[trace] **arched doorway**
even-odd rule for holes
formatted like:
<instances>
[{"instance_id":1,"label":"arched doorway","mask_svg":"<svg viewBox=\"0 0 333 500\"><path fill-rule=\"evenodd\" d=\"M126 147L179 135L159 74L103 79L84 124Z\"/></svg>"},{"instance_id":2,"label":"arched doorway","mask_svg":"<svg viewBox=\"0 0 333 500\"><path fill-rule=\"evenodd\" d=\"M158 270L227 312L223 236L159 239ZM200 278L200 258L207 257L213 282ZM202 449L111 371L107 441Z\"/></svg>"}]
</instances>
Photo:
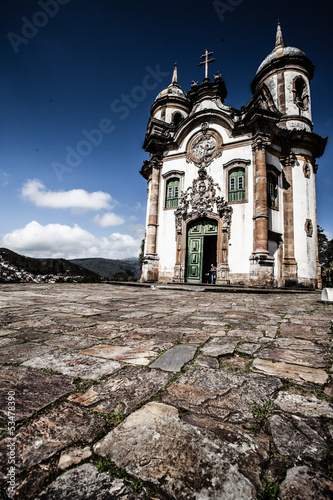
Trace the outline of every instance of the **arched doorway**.
<instances>
[{"instance_id":1,"label":"arched doorway","mask_svg":"<svg viewBox=\"0 0 333 500\"><path fill-rule=\"evenodd\" d=\"M187 247L186 270L186 282L193 283L205 283L210 279L206 275L209 271L211 264L217 265L217 247L218 225L217 221L213 219L202 219L191 222L188 226L187 231Z\"/></svg>"}]
</instances>

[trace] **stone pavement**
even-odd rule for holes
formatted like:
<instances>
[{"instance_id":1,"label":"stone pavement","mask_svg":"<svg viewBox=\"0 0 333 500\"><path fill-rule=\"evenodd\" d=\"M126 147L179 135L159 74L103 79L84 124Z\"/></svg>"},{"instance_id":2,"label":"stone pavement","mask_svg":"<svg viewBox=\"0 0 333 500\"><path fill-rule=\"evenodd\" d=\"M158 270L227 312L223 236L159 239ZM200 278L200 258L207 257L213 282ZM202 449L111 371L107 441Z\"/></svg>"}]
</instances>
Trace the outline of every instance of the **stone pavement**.
<instances>
[{"instance_id":1,"label":"stone pavement","mask_svg":"<svg viewBox=\"0 0 333 500\"><path fill-rule=\"evenodd\" d=\"M119 499L230 500L278 498L284 500L333 499L333 457L332 305L320 303L320 292L266 293L210 293L199 287L154 287L99 284L13 284L0 286L0 426L1 498L34 499Z\"/></svg>"}]
</instances>

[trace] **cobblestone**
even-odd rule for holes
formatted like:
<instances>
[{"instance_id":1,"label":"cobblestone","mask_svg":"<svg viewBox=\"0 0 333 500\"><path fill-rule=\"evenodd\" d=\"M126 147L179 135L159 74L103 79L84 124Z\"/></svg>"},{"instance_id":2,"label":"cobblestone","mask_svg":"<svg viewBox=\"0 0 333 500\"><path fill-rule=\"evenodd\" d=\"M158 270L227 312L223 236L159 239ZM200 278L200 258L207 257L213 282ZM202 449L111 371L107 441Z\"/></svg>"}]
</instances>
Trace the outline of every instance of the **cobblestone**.
<instances>
[{"instance_id":1,"label":"cobblestone","mask_svg":"<svg viewBox=\"0 0 333 500\"><path fill-rule=\"evenodd\" d=\"M72 498L109 498L109 491L117 498L141 498L148 495L155 500L196 498L236 500L256 498L265 486L265 478L279 486L281 499L304 498L304 490L333 497L332 467L333 404L332 333L333 305L320 302L320 292L256 293L226 290L209 294L209 287L133 286L98 284L0 284L0 392L4 406L0 410L1 487L4 499L7 488L9 452L14 449L16 491L8 498L65 498L67 490ZM8 429L8 394L15 394L15 447ZM179 364L173 353L181 353ZM144 494L137 493L138 483Z\"/></svg>"}]
</instances>

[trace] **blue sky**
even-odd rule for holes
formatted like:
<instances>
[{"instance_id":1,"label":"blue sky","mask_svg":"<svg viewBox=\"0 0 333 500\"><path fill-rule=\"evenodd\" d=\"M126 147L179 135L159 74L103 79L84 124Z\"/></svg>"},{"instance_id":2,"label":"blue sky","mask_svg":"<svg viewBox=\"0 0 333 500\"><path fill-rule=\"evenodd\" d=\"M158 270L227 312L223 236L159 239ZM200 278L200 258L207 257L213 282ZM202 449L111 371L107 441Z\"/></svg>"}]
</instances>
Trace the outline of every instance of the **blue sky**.
<instances>
[{"instance_id":1,"label":"blue sky","mask_svg":"<svg viewBox=\"0 0 333 500\"><path fill-rule=\"evenodd\" d=\"M281 22L285 44L302 48L316 67L311 89L314 132L330 138L324 156L318 159L317 190L318 223L333 239L332 115L332 49L331 6L325 2L248 0L180 0L176 3L159 3L155 1L71 0L2 0L0 6L0 101L1 105L0 204L0 245L29 256L74 258L93 257L120 258L137 257L144 230L146 203L146 181L138 174L143 162L148 156L142 147L151 105L158 93L170 83L174 62L178 63L178 80L184 91L190 90L192 80L201 82L204 74L198 63L206 47L213 52L216 60L211 66L209 75L220 71L228 89L226 104L238 108L251 99L250 84L259 65L274 47L277 19Z\"/></svg>"}]
</instances>

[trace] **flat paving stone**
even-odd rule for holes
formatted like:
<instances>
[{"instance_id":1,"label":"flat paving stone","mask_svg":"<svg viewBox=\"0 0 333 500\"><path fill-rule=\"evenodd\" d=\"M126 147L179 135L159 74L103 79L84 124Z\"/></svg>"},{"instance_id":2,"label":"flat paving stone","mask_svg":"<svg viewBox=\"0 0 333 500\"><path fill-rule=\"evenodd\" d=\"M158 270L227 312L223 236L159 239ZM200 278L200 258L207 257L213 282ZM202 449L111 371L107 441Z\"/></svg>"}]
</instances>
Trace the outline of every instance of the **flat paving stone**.
<instances>
[{"instance_id":1,"label":"flat paving stone","mask_svg":"<svg viewBox=\"0 0 333 500\"><path fill-rule=\"evenodd\" d=\"M111 500L109 499L137 500L144 499L144 496L133 492L128 484L123 479L115 478L104 472L98 472L97 468L92 464L87 463L63 473L41 493L36 498L36 500L66 500L70 499L81 500Z\"/></svg>"},{"instance_id":2,"label":"flat paving stone","mask_svg":"<svg viewBox=\"0 0 333 500\"><path fill-rule=\"evenodd\" d=\"M251 367L252 371L283 378L302 384L311 383L322 385L326 383L328 379L328 375L324 370L307 367L289 363L279 362L274 362L270 360L256 358Z\"/></svg>"},{"instance_id":3,"label":"flat paving stone","mask_svg":"<svg viewBox=\"0 0 333 500\"><path fill-rule=\"evenodd\" d=\"M96 411L110 413L121 413L125 414L131 412L140 404L146 401L171 381L172 375L158 370L127 366L122 369L116 374L100 384L93 386L86 392L82 394L74 394L69 397L69 400L87 407L91 407Z\"/></svg>"},{"instance_id":4,"label":"flat paving stone","mask_svg":"<svg viewBox=\"0 0 333 500\"><path fill-rule=\"evenodd\" d=\"M126 332L125 334L121 333L117 338L110 341L108 338L108 344L113 345L131 347L137 349L142 349L148 351L154 351L159 354L160 352L170 348L173 346L173 342L164 339L162 335L151 335L149 339L145 336L134 335L130 332Z\"/></svg>"},{"instance_id":5,"label":"flat paving stone","mask_svg":"<svg viewBox=\"0 0 333 500\"><path fill-rule=\"evenodd\" d=\"M17 344L8 346L4 349L0 349L0 364L15 363L20 363L24 361L38 356L45 355L55 350L55 347L35 344L31 343L24 343L22 344Z\"/></svg>"},{"instance_id":6,"label":"flat paving stone","mask_svg":"<svg viewBox=\"0 0 333 500\"><path fill-rule=\"evenodd\" d=\"M101 360L101 358L86 356L82 354L57 352L55 353L46 354L41 357L37 357L23 363L22 366L40 369L50 369L72 377L79 377L85 379L97 379L107 374L110 374L119 369L122 365L116 361L112 360Z\"/></svg>"},{"instance_id":7,"label":"flat paving stone","mask_svg":"<svg viewBox=\"0 0 333 500\"><path fill-rule=\"evenodd\" d=\"M160 356L155 362L150 365L151 368L158 368L165 371L174 372L179 372L185 364L192 360L196 352L197 346L195 345L177 345L172 348Z\"/></svg>"},{"instance_id":8,"label":"flat paving stone","mask_svg":"<svg viewBox=\"0 0 333 500\"><path fill-rule=\"evenodd\" d=\"M269 418L269 423L274 443L279 453L283 456L288 456L297 459L309 459L315 462L323 460L327 457L329 451L327 443L323 437L304 420L300 417L291 415L287 417L279 415L274 415Z\"/></svg>"},{"instance_id":9,"label":"flat paving stone","mask_svg":"<svg viewBox=\"0 0 333 500\"><path fill-rule=\"evenodd\" d=\"M10 328L17 330L31 330L29 329L41 330L43 331L48 329L53 326L56 326L55 321L49 318L42 318L40 319L34 319L18 321L11 323Z\"/></svg>"},{"instance_id":10,"label":"flat paving stone","mask_svg":"<svg viewBox=\"0 0 333 500\"><path fill-rule=\"evenodd\" d=\"M28 472L22 475L15 478L15 491L13 492L9 491L9 489L6 490L7 495L6 499L17 500L34 500L36 496L41 490L50 472L48 466L35 466Z\"/></svg>"},{"instance_id":11,"label":"flat paving stone","mask_svg":"<svg viewBox=\"0 0 333 500\"><path fill-rule=\"evenodd\" d=\"M288 323L286 324L281 324L280 329L280 337L297 338L307 340L320 340L328 338L328 332L319 331L318 328L307 326L309 325L300 324Z\"/></svg>"},{"instance_id":12,"label":"flat paving stone","mask_svg":"<svg viewBox=\"0 0 333 500\"><path fill-rule=\"evenodd\" d=\"M130 364L139 365L148 365L153 359L157 357L158 353L154 351L147 351L143 349L123 346L119 345L114 346L110 345L101 345L93 347L81 351L82 355L119 361Z\"/></svg>"},{"instance_id":13,"label":"flat paving stone","mask_svg":"<svg viewBox=\"0 0 333 500\"><path fill-rule=\"evenodd\" d=\"M252 355L258 351L260 349L261 345L260 343L248 343L246 342L242 344L237 348L237 352L243 354Z\"/></svg>"},{"instance_id":14,"label":"flat paving stone","mask_svg":"<svg viewBox=\"0 0 333 500\"><path fill-rule=\"evenodd\" d=\"M310 467L306 466L295 466L287 471L286 478L281 484L279 490L279 496L280 500L327 500L333 497L333 483L332 479Z\"/></svg>"},{"instance_id":15,"label":"flat paving stone","mask_svg":"<svg viewBox=\"0 0 333 500\"><path fill-rule=\"evenodd\" d=\"M276 390L282 386L280 379L245 373L228 372L195 367L177 379L172 385L167 388L162 397L163 402L188 410L201 415L208 415L225 420L234 421L251 420L250 406L254 403L263 402L270 398Z\"/></svg>"},{"instance_id":16,"label":"flat paving stone","mask_svg":"<svg viewBox=\"0 0 333 500\"><path fill-rule=\"evenodd\" d=\"M61 309L62 313L68 313L76 315L85 316L93 316L101 314L103 312L102 309L94 309L80 305L75 304L71 305L66 304L68 305L61 305ZM51 313L53 311L56 312L59 310L59 306L52 306L48 308Z\"/></svg>"},{"instance_id":17,"label":"flat paving stone","mask_svg":"<svg viewBox=\"0 0 333 500\"><path fill-rule=\"evenodd\" d=\"M272 338L276 338L275 337L277 333L277 328L276 324L274 325L270 325L264 324L262 325L258 325L256 326L256 330L262 333L264 332L266 337ZM280 320L276 321L279 322L279 321Z\"/></svg>"},{"instance_id":18,"label":"flat paving stone","mask_svg":"<svg viewBox=\"0 0 333 500\"><path fill-rule=\"evenodd\" d=\"M328 398L333 397L332 330L333 306L320 303L320 292L264 293L210 293L210 288L184 286L181 290L171 285L164 287L126 286L103 284L0 284L0 352L2 360L3 391L14 386L16 395L17 441L16 499L35 500L40 491L44 491L44 498L61 498L64 490L66 498L96 499L105 494L104 480L91 466L99 460L93 453L91 443L106 438L105 420L112 427L122 415L128 417L114 428L111 451L130 478L147 481L154 486L153 499L239 500L258 497L263 478L280 482L280 469L294 464L310 467L306 479L309 495L312 487L316 500L320 498L315 477L311 485L310 474L326 473L330 458L328 451L333 435L332 405L313 396L316 386ZM176 369L185 373L152 368L154 363L178 346L192 348L190 360ZM252 404L261 405L273 401L269 415L257 433L250 427L255 421ZM107 486L109 498L131 498L127 480L112 480ZM282 496L282 483L278 494L281 500L305 500L304 489L300 480L290 484L294 497ZM9 437L4 434L0 446L2 469L6 472ZM156 417L147 400L168 407ZM282 391L281 378L290 383L288 391ZM222 357L220 348L229 344L230 352ZM2 431L7 429L4 410L0 424ZM278 447L286 455L272 454L268 451ZM204 356L200 349L216 349L211 355ZM99 351L99 356L81 353L91 349ZM59 464L60 457L69 475L65 476ZM83 378L74 382L81 392L72 390L74 377ZM132 423L125 432L123 425L131 417ZM80 492L80 484L90 487Z\"/></svg>"},{"instance_id":19,"label":"flat paving stone","mask_svg":"<svg viewBox=\"0 0 333 500\"><path fill-rule=\"evenodd\" d=\"M103 419L90 414L84 409L68 403L62 403L60 406L52 407L48 413L41 415L19 429L16 435L15 444L16 460L15 464L17 472L26 468L28 469L41 462L51 457L74 442L87 443L91 443L103 428L106 422ZM7 471L8 450L7 445L12 443L11 438L6 438L0 442L0 457L1 462L0 477L1 480L5 479Z\"/></svg>"},{"instance_id":20,"label":"flat paving stone","mask_svg":"<svg viewBox=\"0 0 333 500\"><path fill-rule=\"evenodd\" d=\"M7 346L17 344L25 342L24 341L20 339L15 337L11 337L3 338L0 337L0 349Z\"/></svg>"},{"instance_id":21,"label":"flat paving stone","mask_svg":"<svg viewBox=\"0 0 333 500\"><path fill-rule=\"evenodd\" d=\"M299 365L308 367L317 368L324 368L327 364L327 360L324 359L324 357L316 353L314 353L308 350L301 350L283 349L276 347L266 347L260 351L257 355L259 359L265 359L271 360L275 362L280 362Z\"/></svg>"},{"instance_id":22,"label":"flat paving stone","mask_svg":"<svg viewBox=\"0 0 333 500\"><path fill-rule=\"evenodd\" d=\"M208 341L200 351L204 355L216 356L217 357L221 356L232 355L234 352L239 340L230 341L231 339L228 342L228 338L224 337L223 339L219 338L214 338Z\"/></svg>"},{"instance_id":23,"label":"flat paving stone","mask_svg":"<svg viewBox=\"0 0 333 500\"><path fill-rule=\"evenodd\" d=\"M75 389L74 385L71 378L32 370L21 367L2 366L0 369L0 399L6 402L9 391L15 392L15 420L17 422L31 416L36 412L47 406ZM8 410L5 405L1 405L0 410L0 423L7 423L8 419Z\"/></svg>"},{"instance_id":24,"label":"flat paving stone","mask_svg":"<svg viewBox=\"0 0 333 500\"><path fill-rule=\"evenodd\" d=\"M176 409L170 406L152 401L130 416L94 446L94 451L99 455L108 457L120 467L125 467L132 474L142 480L152 483L170 498L189 500L209 498L248 500L256 498L256 488L242 470L242 463L259 457L258 448L251 436L238 430L232 436L231 431L221 431L219 438L202 429L181 422ZM144 425L145 432L140 431Z\"/></svg>"},{"instance_id":25,"label":"flat paving stone","mask_svg":"<svg viewBox=\"0 0 333 500\"><path fill-rule=\"evenodd\" d=\"M333 406L325 401L323 401L313 396L307 396L307 397L285 391L279 392L277 397L274 401L274 405L279 409L285 412L296 414L300 414L307 417L324 417L333 419Z\"/></svg>"},{"instance_id":26,"label":"flat paving stone","mask_svg":"<svg viewBox=\"0 0 333 500\"><path fill-rule=\"evenodd\" d=\"M235 329L229 330L228 334L226 335L231 336L238 337L240 342L240 340L252 342L258 342L262 337L263 339L263 333L255 329L243 329L237 328Z\"/></svg>"},{"instance_id":27,"label":"flat paving stone","mask_svg":"<svg viewBox=\"0 0 333 500\"><path fill-rule=\"evenodd\" d=\"M14 338L19 341L23 343L23 342L36 343L42 343L54 337L54 335L50 333L37 330L31 331L13 331L12 329L12 333L7 337L10 338Z\"/></svg>"},{"instance_id":28,"label":"flat paving stone","mask_svg":"<svg viewBox=\"0 0 333 500\"><path fill-rule=\"evenodd\" d=\"M321 354L325 353L324 349L313 342L312 341L294 338L276 338L272 343L273 346L279 348L286 349L310 351L314 353Z\"/></svg>"},{"instance_id":29,"label":"flat paving stone","mask_svg":"<svg viewBox=\"0 0 333 500\"><path fill-rule=\"evenodd\" d=\"M45 344L47 345L60 347L62 348L75 349L77 350L86 348L100 343L100 340L90 337L83 337L75 335L56 335L49 339L45 340Z\"/></svg>"},{"instance_id":30,"label":"flat paving stone","mask_svg":"<svg viewBox=\"0 0 333 500\"><path fill-rule=\"evenodd\" d=\"M219 362L216 358L212 357L202 356L204 355L198 355L195 360L195 366L206 367L206 368L215 369L219 369Z\"/></svg>"},{"instance_id":31,"label":"flat paving stone","mask_svg":"<svg viewBox=\"0 0 333 500\"><path fill-rule=\"evenodd\" d=\"M10 335L13 333L13 330L8 328L8 329L1 328L0 331L0 337L2 337Z\"/></svg>"},{"instance_id":32,"label":"flat paving stone","mask_svg":"<svg viewBox=\"0 0 333 500\"><path fill-rule=\"evenodd\" d=\"M58 464L58 469L65 470L74 465L78 465L83 461L91 457L92 456L92 452L89 446L82 448L73 448L63 451L60 456Z\"/></svg>"},{"instance_id":33,"label":"flat paving stone","mask_svg":"<svg viewBox=\"0 0 333 500\"><path fill-rule=\"evenodd\" d=\"M208 341L211 335L205 331L206 332L202 332L191 334L186 334L181 340L183 344L194 344L199 345L203 343Z\"/></svg>"}]
</instances>

